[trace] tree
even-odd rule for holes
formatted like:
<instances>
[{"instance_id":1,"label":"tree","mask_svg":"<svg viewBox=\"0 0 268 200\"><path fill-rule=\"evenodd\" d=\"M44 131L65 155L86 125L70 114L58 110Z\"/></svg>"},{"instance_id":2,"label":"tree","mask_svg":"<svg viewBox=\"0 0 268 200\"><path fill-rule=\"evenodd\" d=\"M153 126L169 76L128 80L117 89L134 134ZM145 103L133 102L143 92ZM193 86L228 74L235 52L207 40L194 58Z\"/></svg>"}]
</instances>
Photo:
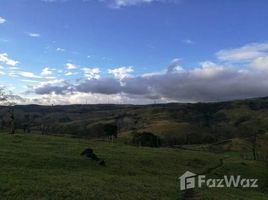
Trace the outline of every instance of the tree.
<instances>
[{"instance_id":1,"label":"tree","mask_svg":"<svg viewBox=\"0 0 268 200\"><path fill-rule=\"evenodd\" d=\"M113 140L114 136L116 139L118 134L118 129L116 125L114 124L105 124L103 128L104 132L107 136Z\"/></svg>"},{"instance_id":2,"label":"tree","mask_svg":"<svg viewBox=\"0 0 268 200\"><path fill-rule=\"evenodd\" d=\"M253 160L256 160L257 158L256 154L257 148L257 141L258 135L265 133L265 128L264 130L263 125L260 120L256 119L254 120L248 121L242 125L241 129L243 134L245 134L242 136L247 138L246 139L250 142L252 155L253 156Z\"/></svg>"},{"instance_id":3,"label":"tree","mask_svg":"<svg viewBox=\"0 0 268 200\"><path fill-rule=\"evenodd\" d=\"M14 115L15 111L14 110L14 106L10 105L9 109L8 113L9 111L10 123L10 134L15 134L15 113Z\"/></svg>"},{"instance_id":4,"label":"tree","mask_svg":"<svg viewBox=\"0 0 268 200\"><path fill-rule=\"evenodd\" d=\"M154 147L159 147L161 146L161 142L160 138L152 133L148 132L144 132L138 133L140 132L135 132L134 131L133 136L132 142L137 145L141 146Z\"/></svg>"},{"instance_id":5,"label":"tree","mask_svg":"<svg viewBox=\"0 0 268 200\"><path fill-rule=\"evenodd\" d=\"M32 121L31 116L28 112L27 114L24 114L24 118L23 123L24 121L23 125L23 129L24 133L28 132L29 134L31 131L31 127Z\"/></svg>"},{"instance_id":6,"label":"tree","mask_svg":"<svg viewBox=\"0 0 268 200\"><path fill-rule=\"evenodd\" d=\"M15 134L15 111L14 109L15 103L11 101L9 97L11 96L7 94L3 88L0 88L0 103L3 105L7 106L8 112L7 111L9 120L10 132L8 133L12 134Z\"/></svg>"}]
</instances>

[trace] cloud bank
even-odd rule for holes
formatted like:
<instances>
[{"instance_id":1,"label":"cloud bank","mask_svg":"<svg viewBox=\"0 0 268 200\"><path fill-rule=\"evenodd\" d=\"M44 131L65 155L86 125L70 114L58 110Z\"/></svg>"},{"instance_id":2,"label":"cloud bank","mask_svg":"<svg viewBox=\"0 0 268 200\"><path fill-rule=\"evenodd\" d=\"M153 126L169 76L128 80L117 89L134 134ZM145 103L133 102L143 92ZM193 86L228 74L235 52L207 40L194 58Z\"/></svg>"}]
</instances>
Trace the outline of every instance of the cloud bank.
<instances>
[{"instance_id":1,"label":"cloud bank","mask_svg":"<svg viewBox=\"0 0 268 200\"><path fill-rule=\"evenodd\" d=\"M108 69L104 72L100 70L103 67L85 67L70 63L66 63L61 70L44 66L39 75L34 73L22 70L16 66L18 62L12 59L5 53L0 54L0 62L8 67L0 67L0 76L8 76L18 78L26 78L20 81L28 83L24 98L24 102L39 103L82 103L86 98L89 103L106 103L110 102L117 103L122 102L142 104L151 103L156 100L160 102L205 102L220 101L268 96L268 43L251 43L238 48L228 49L224 49L216 52L216 61L204 61L193 67L183 68L181 59L176 58L163 70L146 74L134 75L135 69L133 66L122 66ZM76 74L77 80L71 77ZM30 100L25 97L30 95ZM67 75L71 79L65 79Z\"/></svg>"},{"instance_id":2,"label":"cloud bank","mask_svg":"<svg viewBox=\"0 0 268 200\"><path fill-rule=\"evenodd\" d=\"M48 83L34 88L34 93L39 94L65 94L84 93L110 95L122 95L133 98L147 99L157 99L166 101L193 102L204 101L202 102L219 101L264 96L268 96L268 66L267 60L262 57L255 58L250 55L251 61L248 67L242 69L232 65L226 64L217 64L210 61L202 62L199 67L187 70L180 67L180 59L174 59L163 73L155 73L137 76L132 76L128 75L133 71L133 68L122 67L108 71L114 76L112 77L98 77L90 76L90 78L73 84L65 82L62 86L56 85L52 83ZM248 62L248 56L245 56L245 60ZM230 54L234 51L230 49ZM254 65L254 70L250 67ZM223 53L227 54L227 50ZM235 53L239 52L236 49ZM255 66L262 66L257 68Z\"/></svg>"}]
</instances>

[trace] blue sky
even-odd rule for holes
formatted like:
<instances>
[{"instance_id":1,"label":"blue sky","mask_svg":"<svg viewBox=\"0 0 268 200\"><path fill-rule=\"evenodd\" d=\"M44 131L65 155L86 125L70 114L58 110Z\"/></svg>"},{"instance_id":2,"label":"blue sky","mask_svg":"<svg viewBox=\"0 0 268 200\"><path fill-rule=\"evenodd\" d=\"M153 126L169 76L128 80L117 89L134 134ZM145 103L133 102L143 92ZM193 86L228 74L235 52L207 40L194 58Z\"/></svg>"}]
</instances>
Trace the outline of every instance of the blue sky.
<instances>
[{"instance_id":1,"label":"blue sky","mask_svg":"<svg viewBox=\"0 0 268 200\"><path fill-rule=\"evenodd\" d=\"M6 89L21 97L24 103L82 103L86 101L94 103L105 103L108 97L113 104L127 101L133 103L149 103L156 100L160 102L177 101L212 101L268 95L266 78L261 79L268 68L267 46L268 24L268 2L263 0L166 0L36 0L0 0L0 85ZM243 89L245 83L235 81L243 79L246 71L252 84ZM221 89L234 86L239 91L216 93ZM220 84L223 77L236 85ZM168 69L173 66L176 70L172 72L172 78L168 73ZM218 88L207 87L212 84L211 77ZM210 73L209 77L202 76L203 73ZM189 91L196 91L192 95ZM203 81L205 85L199 86ZM195 86L190 89L189 85Z\"/></svg>"}]
</instances>

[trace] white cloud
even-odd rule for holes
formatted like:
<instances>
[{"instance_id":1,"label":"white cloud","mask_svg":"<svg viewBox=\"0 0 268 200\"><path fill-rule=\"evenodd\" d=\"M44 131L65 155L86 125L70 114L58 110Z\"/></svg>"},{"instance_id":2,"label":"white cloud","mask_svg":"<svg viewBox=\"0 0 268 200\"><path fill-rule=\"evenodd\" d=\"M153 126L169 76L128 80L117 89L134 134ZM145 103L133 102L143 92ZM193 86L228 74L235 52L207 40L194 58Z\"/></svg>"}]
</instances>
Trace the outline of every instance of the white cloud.
<instances>
[{"instance_id":1,"label":"white cloud","mask_svg":"<svg viewBox=\"0 0 268 200\"><path fill-rule=\"evenodd\" d=\"M40 0L43 2L49 3L62 2L69 1L67 0Z\"/></svg>"},{"instance_id":2,"label":"white cloud","mask_svg":"<svg viewBox=\"0 0 268 200\"><path fill-rule=\"evenodd\" d=\"M100 69L98 68L82 68L83 72L84 70L84 75L88 80L93 79L99 79L100 77Z\"/></svg>"},{"instance_id":3,"label":"white cloud","mask_svg":"<svg viewBox=\"0 0 268 200\"><path fill-rule=\"evenodd\" d=\"M5 72L0 70L0 76L2 76L6 74Z\"/></svg>"},{"instance_id":4,"label":"white cloud","mask_svg":"<svg viewBox=\"0 0 268 200\"><path fill-rule=\"evenodd\" d=\"M187 44L194 44L194 41L193 41L189 39L186 39L181 41L184 43Z\"/></svg>"},{"instance_id":5,"label":"white cloud","mask_svg":"<svg viewBox=\"0 0 268 200\"><path fill-rule=\"evenodd\" d=\"M252 64L251 62L250 66L260 70L268 70L268 56L263 56L265 57L259 57L252 61Z\"/></svg>"},{"instance_id":6,"label":"white cloud","mask_svg":"<svg viewBox=\"0 0 268 200\"><path fill-rule=\"evenodd\" d=\"M253 68L257 70L268 70L268 42L264 42L266 43L254 43L248 44L238 48L230 49L225 49L220 51L216 53L217 57L222 61L227 62L231 64L238 65L236 64L241 63L245 66L248 66Z\"/></svg>"},{"instance_id":7,"label":"white cloud","mask_svg":"<svg viewBox=\"0 0 268 200\"><path fill-rule=\"evenodd\" d=\"M23 104L30 104L28 103L35 104L47 105L56 104L66 105L69 104L86 104L84 103L93 104L105 104L110 103L115 104L119 103L134 104L147 104L152 103L152 99L136 98L131 98L128 96L123 94L117 95L119 94L112 95L98 94L86 93L78 92L74 92L74 93L66 95L62 94L50 93L52 94L45 94L41 96L34 96L30 98L24 98L28 101L26 103L24 102ZM166 102L164 101L158 101L159 103L162 102Z\"/></svg>"},{"instance_id":8,"label":"white cloud","mask_svg":"<svg viewBox=\"0 0 268 200\"><path fill-rule=\"evenodd\" d=\"M26 79L22 79L19 81L30 83L40 83L40 81L38 80L32 80Z\"/></svg>"},{"instance_id":9,"label":"white cloud","mask_svg":"<svg viewBox=\"0 0 268 200\"><path fill-rule=\"evenodd\" d=\"M196 68L191 71L191 73L193 76L207 78L212 78L222 73L226 70L227 70L227 67L221 66L218 65L214 63L209 61L206 61L201 63L200 62L201 66L200 68Z\"/></svg>"},{"instance_id":10,"label":"white cloud","mask_svg":"<svg viewBox=\"0 0 268 200\"><path fill-rule=\"evenodd\" d=\"M6 21L7 20L2 17L0 17L0 24L2 24L6 22Z\"/></svg>"},{"instance_id":11,"label":"white cloud","mask_svg":"<svg viewBox=\"0 0 268 200\"><path fill-rule=\"evenodd\" d=\"M31 78L43 78L39 76L34 74L35 73L23 71L19 71L17 72L16 73L16 74L22 76L22 77Z\"/></svg>"},{"instance_id":12,"label":"white cloud","mask_svg":"<svg viewBox=\"0 0 268 200\"><path fill-rule=\"evenodd\" d=\"M108 69L108 73L111 74L113 74L115 78L119 79L120 80L125 79L123 78L129 77L129 74L134 71L132 66L128 66L130 67L121 67L113 69Z\"/></svg>"},{"instance_id":13,"label":"white cloud","mask_svg":"<svg viewBox=\"0 0 268 200\"><path fill-rule=\"evenodd\" d=\"M66 50L62 48L57 47L59 48L56 49L56 51L63 52Z\"/></svg>"},{"instance_id":14,"label":"white cloud","mask_svg":"<svg viewBox=\"0 0 268 200\"><path fill-rule=\"evenodd\" d=\"M66 63L66 68L70 70L75 69L77 69L79 67L71 63Z\"/></svg>"},{"instance_id":15,"label":"white cloud","mask_svg":"<svg viewBox=\"0 0 268 200\"><path fill-rule=\"evenodd\" d=\"M166 73L180 73L184 71L184 70L180 65L181 59L179 58L174 58L171 62L169 66L167 68Z\"/></svg>"},{"instance_id":16,"label":"white cloud","mask_svg":"<svg viewBox=\"0 0 268 200\"><path fill-rule=\"evenodd\" d=\"M4 53L0 54L0 62L2 62L8 65L12 66L16 66L19 62L9 58L7 53Z\"/></svg>"},{"instance_id":17,"label":"white cloud","mask_svg":"<svg viewBox=\"0 0 268 200\"><path fill-rule=\"evenodd\" d=\"M268 42L266 43L256 43L248 44L239 48L229 49L225 49L220 51L216 53L217 58L223 61L238 62L245 62L250 61L259 57L260 57L264 56L268 54Z\"/></svg>"},{"instance_id":18,"label":"white cloud","mask_svg":"<svg viewBox=\"0 0 268 200\"><path fill-rule=\"evenodd\" d=\"M166 73L166 70L164 70L160 72L153 72L142 74L141 77L149 77L158 75L162 75Z\"/></svg>"},{"instance_id":19,"label":"white cloud","mask_svg":"<svg viewBox=\"0 0 268 200\"><path fill-rule=\"evenodd\" d=\"M53 70L47 67L45 67L42 71L40 75L43 76L49 76L53 74Z\"/></svg>"},{"instance_id":20,"label":"white cloud","mask_svg":"<svg viewBox=\"0 0 268 200\"><path fill-rule=\"evenodd\" d=\"M14 66L9 66L9 69L12 70L19 70L21 68Z\"/></svg>"},{"instance_id":21,"label":"white cloud","mask_svg":"<svg viewBox=\"0 0 268 200\"><path fill-rule=\"evenodd\" d=\"M100 2L104 2L108 3L111 8L119 8L131 6L135 6L143 4L148 4L156 2L160 2L163 3L167 2L171 2L173 3L177 1L175 0L99 0Z\"/></svg>"},{"instance_id":22,"label":"white cloud","mask_svg":"<svg viewBox=\"0 0 268 200\"><path fill-rule=\"evenodd\" d=\"M41 36L41 35L37 33L28 32L24 33L28 35L28 36L36 38Z\"/></svg>"},{"instance_id":23,"label":"white cloud","mask_svg":"<svg viewBox=\"0 0 268 200\"><path fill-rule=\"evenodd\" d=\"M74 74L71 72L67 72L63 75L68 76L70 76Z\"/></svg>"},{"instance_id":24,"label":"white cloud","mask_svg":"<svg viewBox=\"0 0 268 200\"><path fill-rule=\"evenodd\" d=\"M11 77L15 77L13 78L18 77L17 73L13 71L9 71L11 72L8 72L8 76Z\"/></svg>"}]
</instances>

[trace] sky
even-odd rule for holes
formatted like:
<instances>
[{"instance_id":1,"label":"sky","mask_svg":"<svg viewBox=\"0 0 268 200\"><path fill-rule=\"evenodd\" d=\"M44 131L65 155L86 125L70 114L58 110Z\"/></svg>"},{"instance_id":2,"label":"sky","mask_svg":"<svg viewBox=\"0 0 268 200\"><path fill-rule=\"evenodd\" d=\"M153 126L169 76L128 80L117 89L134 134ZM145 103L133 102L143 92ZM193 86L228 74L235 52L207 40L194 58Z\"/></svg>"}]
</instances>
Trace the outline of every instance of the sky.
<instances>
[{"instance_id":1,"label":"sky","mask_svg":"<svg viewBox=\"0 0 268 200\"><path fill-rule=\"evenodd\" d=\"M141 104L175 102L208 102L268 96L268 20L268 2L264 0L148 0L0 0L0 86L9 94L9 98L19 104L65 104L88 103L122 103Z\"/></svg>"}]
</instances>

